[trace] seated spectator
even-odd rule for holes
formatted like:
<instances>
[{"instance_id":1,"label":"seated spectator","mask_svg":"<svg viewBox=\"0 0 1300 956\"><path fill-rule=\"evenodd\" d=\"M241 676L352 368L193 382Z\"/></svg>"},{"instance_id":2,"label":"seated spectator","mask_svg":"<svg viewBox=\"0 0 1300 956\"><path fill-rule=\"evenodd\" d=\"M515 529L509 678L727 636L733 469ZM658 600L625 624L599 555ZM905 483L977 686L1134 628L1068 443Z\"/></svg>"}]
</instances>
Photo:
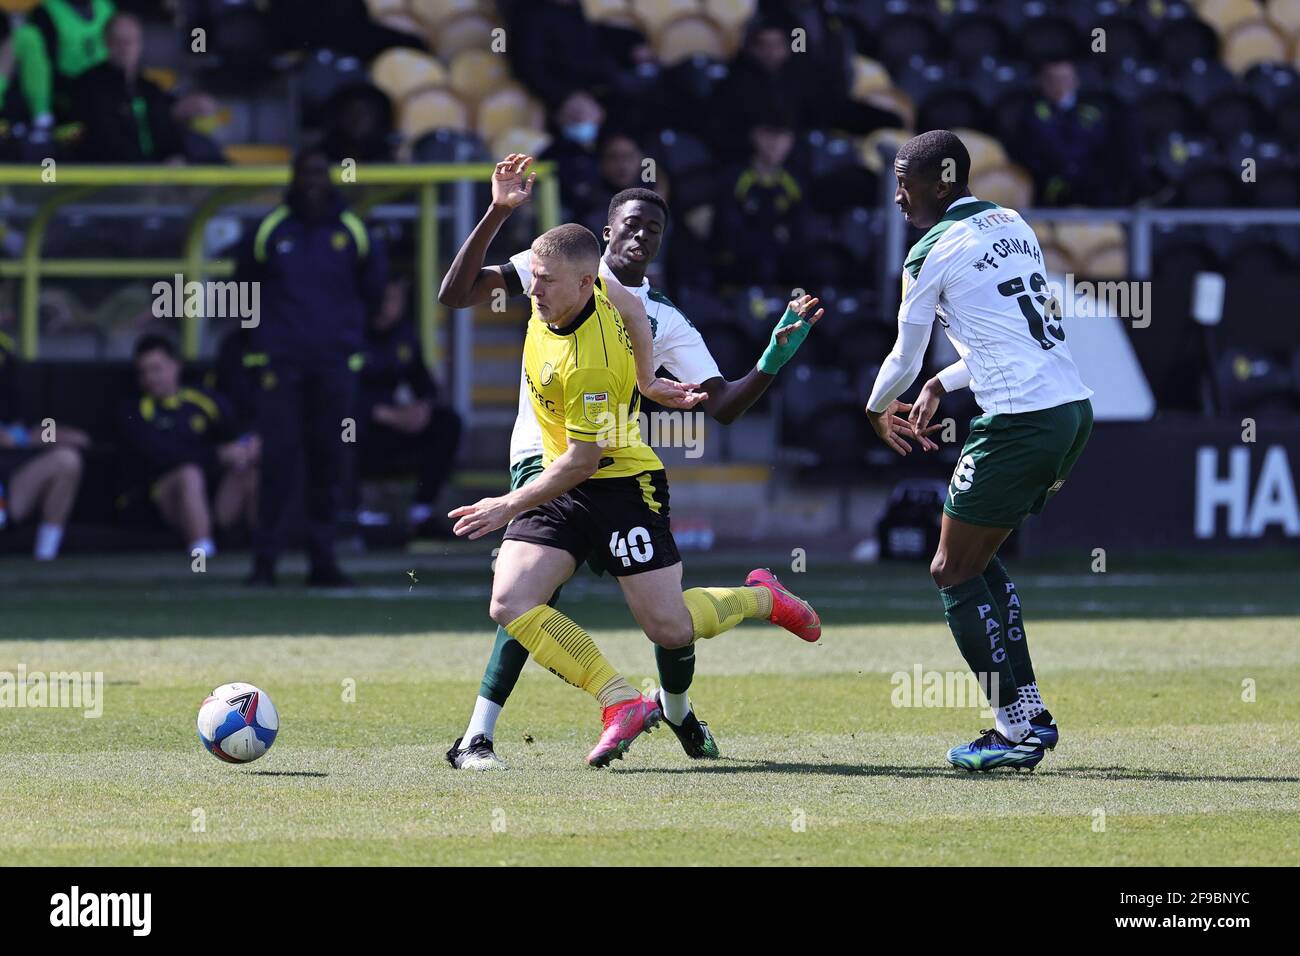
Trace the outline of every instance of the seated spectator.
<instances>
[{"instance_id":1,"label":"seated spectator","mask_svg":"<svg viewBox=\"0 0 1300 956\"><path fill-rule=\"evenodd\" d=\"M131 14L117 14L110 20L106 33L109 59L83 73L72 87L72 116L83 126L78 158L93 162L116 163L184 162L184 129L173 117L173 101L170 95L141 74L141 56L143 49L143 31L139 20Z\"/></svg>"},{"instance_id":2,"label":"seated spectator","mask_svg":"<svg viewBox=\"0 0 1300 956\"><path fill-rule=\"evenodd\" d=\"M61 120L71 113L71 83L109 58L104 31L117 10L112 0L45 0L15 32L13 49L21 92L31 119L38 133L49 130L57 117Z\"/></svg>"},{"instance_id":3,"label":"seated spectator","mask_svg":"<svg viewBox=\"0 0 1300 956\"><path fill-rule=\"evenodd\" d=\"M561 200L567 211L586 209L591 205L599 184L599 170L597 147L606 116L604 108L589 92L578 90L570 93L562 100L550 119L554 140L538 158L557 163L559 180L561 185Z\"/></svg>"},{"instance_id":4,"label":"seated spectator","mask_svg":"<svg viewBox=\"0 0 1300 956\"><path fill-rule=\"evenodd\" d=\"M392 162L394 143L394 118L392 102L380 89L368 83L358 83L339 90L330 96L322 110L326 120L321 146L333 162L349 159L359 162Z\"/></svg>"},{"instance_id":5,"label":"seated spectator","mask_svg":"<svg viewBox=\"0 0 1300 956\"><path fill-rule=\"evenodd\" d=\"M723 176L711 234L718 240L718 276L725 281L748 284L775 284L802 281L800 260L807 231L807 215L802 186L786 166L795 141L790 119L777 115L760 121L748 134L752 152L747 163Z\"/></svg>"},{"instance_id":6,"label":"seated spectator","mask_svg":"<svg viewBox=\"0 0 1300 956\"><path fill-rule=\"evenodd\" d=\"M78 491L82 470L81 449L90 445L89 436L71 426L52 423L48 429L25 421L21 412L17 378L18 359L12 338L0 332L0 529L21 523L31 515L39 514L34 550L35 560L48 562L58 556L65 527Z\"/></svg>"},{"instance_id":7,"label":"seated spectator","mask_svg":"<svg viewBox=\"0 0 1300 956\"><path fill-rule=\"evenodd\" d=\"M662 196L667 196L666 172L656 164L652 179L646 179L645 153L635 139L627 133L614 131L602 135L597 151L597 177L584 206L574 209L573 219L585 225L599 235L607 223L609 202L617 193L630 188L648 188Z\"/></svg>"},{"instance_id":8,"label":"seated spectator","mask_svg":"<svg viewBox=\"0 0 1300 956\"><path fill-rule=\"evenodd\" d=\"M1015 160L1025 166L1035 182L1035 204L1044 206L1083 205L1105 206L1125 204L1131 200L1128 184L1134 180L1131 169L1121 165L1130 162L1126 120L1099 103L1093 103L1079 93L1079 78L1073 61L1044 61L1038 69L1037 80L1040 96L1028 106L1019 123L1019 134L1008 146Z\"/></svg>"},{"instance_id":9,"label":"seated spectator","mask_svg":"<svg viewBox=\"0 0 1300 956\"><path fill-rule=\"evenodd\" d=\"M197 551L214 557L213 518L220 529L232 527L243 517L251 527L255 519L261 442L256 435L240 435L232 425L228 403L219 395L181 385L182 363L171 341L159 335L146 335L139 340L133 353L140 393L123 401L118 414L120 432L139 480L132 497L139 504L147 494L168 526L182 533L191 554ZM209 503L209 487L217 486L214 502Z\"/></svg>"},{"instance_id":10,"label":"seated spectator","mask_svg":"<svg viewBox=\"0 0 1300 956\"><path fill-rule=\"evenodd\" d=\"M435 517L434 503L452 468L461 436L462 420L453 408L440 402L437 387L425 364L416 324L406 311L406 284L394 281L387 286L383 306L373 317L367 329L358 379L357 460L360 477L378 477L411 467L417 478L416 494L408 513L408 521L417 534L446 534L451 530L445 521Z\"/></svg>"}]
</instances>

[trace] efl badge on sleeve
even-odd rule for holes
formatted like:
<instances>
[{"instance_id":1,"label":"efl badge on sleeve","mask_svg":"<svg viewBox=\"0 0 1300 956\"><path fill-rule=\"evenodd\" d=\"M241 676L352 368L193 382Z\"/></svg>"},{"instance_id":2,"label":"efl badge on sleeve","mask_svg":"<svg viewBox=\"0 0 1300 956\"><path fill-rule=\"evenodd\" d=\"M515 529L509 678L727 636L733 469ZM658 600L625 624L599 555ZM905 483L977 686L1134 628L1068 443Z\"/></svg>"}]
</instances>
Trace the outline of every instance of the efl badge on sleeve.
<instances>
[{"instance_id":1,"label":"efl badge on sleeve","mask_svg":"<svg viewBox=\"0 0 1300 956\"><path fill-rule=\"evenodd\" d=\"M584 393L583 397L584 417L591 423L598 426L604 424L609 411L609 396L607 391L597 393Z\"/></svg>"}]
</instances>

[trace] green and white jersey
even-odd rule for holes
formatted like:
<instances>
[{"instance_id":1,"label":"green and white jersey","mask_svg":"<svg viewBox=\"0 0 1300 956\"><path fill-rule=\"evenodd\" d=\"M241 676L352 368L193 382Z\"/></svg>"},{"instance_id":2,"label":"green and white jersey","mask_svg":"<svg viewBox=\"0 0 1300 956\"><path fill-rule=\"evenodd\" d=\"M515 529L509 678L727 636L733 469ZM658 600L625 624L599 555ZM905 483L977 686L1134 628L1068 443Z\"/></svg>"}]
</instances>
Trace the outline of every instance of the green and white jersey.
<instances>
[{"instance_id":1,"label":"green and white jersey","mask_svg":"<svg viewBox=\"0 0 1300 956\"><path fill-rule=\"evenodd\" d=\"M937 318L970 372L972 392L984 413L1021 413L1054 407L1091 396L1071 356L1058 310L1048 307L1050 296L1042 251L1034 232L1016 211L968 196L953 203L937 224L910 249L905 262L899 323L929 326Z\"/></svg>"},{"instance_id":2,"label":"green and white jersey","mask_svg":"<svg viewBox=\"0 0 1300 956\"><path fill-rule=\"evenodd\" d=\"M640 298L645 307L650 324L654 350L654 369L664 367L678 380L686 383L701 384L713 378L721 377L721 373L697 328L666 296L652 289L647 278L637 287L623 287ZM542 454L542 435L534 412L530 395L521 369L520 395L517 415L511 436L509 461L512 467L525 460ZM526 292L531 284L530 251L525 250L509 258ZM602 258L600 265L600 275L608 282L618 282Z\"/></svg>"}]
</instances>

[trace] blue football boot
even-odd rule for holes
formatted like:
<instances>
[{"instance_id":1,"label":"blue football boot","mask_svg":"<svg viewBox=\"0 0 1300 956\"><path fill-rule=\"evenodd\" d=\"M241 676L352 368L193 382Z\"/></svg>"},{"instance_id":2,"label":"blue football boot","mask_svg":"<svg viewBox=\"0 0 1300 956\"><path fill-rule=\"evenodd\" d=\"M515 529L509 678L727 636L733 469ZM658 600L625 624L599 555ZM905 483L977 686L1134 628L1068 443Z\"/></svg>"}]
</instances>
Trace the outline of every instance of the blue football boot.
<instances>
[{"instance_id":1,"label":"blue football boot","mask_svg":"<svg viewBox=\"0 0 1300 956\"><path fill-rule=\"evenodd\" d=\"M1028 743L1036 742L1039 747L1048 750L1054 749L1059 740L1059 732L1055 721L1049 711L1043 709L1041 713L1030 719L1031 731L1030 736L1023 742Z\"/></svg>"},{"instance_id":2,"label":"blue football boot","mask_svg":"<svg viewBox=\"0 0 1300 956\"><path fill-rule=\"evenodd\" d=\"M1033 737L1032 733L1023 743L1013 743L994 729L982 731L981 737L968 744L952 748L948 753L948 760L955 767L969 771L987 771L1000 767L1032 770L1043 758L1045 751L1036 740L1029 742Z\"/></svg>"}]
</instances>

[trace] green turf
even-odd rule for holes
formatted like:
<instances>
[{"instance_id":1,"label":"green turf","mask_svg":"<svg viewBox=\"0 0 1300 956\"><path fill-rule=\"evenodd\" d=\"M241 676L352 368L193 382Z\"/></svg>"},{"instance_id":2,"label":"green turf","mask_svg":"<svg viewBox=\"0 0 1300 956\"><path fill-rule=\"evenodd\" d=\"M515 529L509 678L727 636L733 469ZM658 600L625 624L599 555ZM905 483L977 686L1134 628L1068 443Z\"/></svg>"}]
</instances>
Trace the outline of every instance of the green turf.
<instances>
[{"instance_id":1,"label":"green turf","mask_svg":"<svg viewBox=\"0 0 1300 956\"><path fill-rule=\"evenodd\" d=\"M155 557L66 561L49 570L6 558L1 671L103 671L104 716L92 720L71 709L0 709L0 819L5 820L5 862L22 864L733 863L954 864L1294 864L1300 861L1300 619L1293 613L1296 567L1225 562L1168 568L1113 567L1105 576L1065 565L1031 572L1012 560L1042 688L1062 726L1062 745L1032 774L969 775L947 768L943 751L990 724L977 707L895 707L893 674L962 669L923 566L875 567L828 564L784 577L818 604L828 625L821 645L808 646L765 625L750 624L701 646L693 699L720 739L724 760L689 762L665 728L637 742L627 759L604 773L582 766L599 729L593 700L531 665L501 721L497 745L513 769L497 774L453 773L440 756L463 727L492 634L486 619L486 555L367 560L358 592L333 597L288 586L270 594L239 590L240 558L196 576L181 562ZM282 715L281 735L267 757L243 768L223 765L202 751L193 730L197 704L213 685L248 680L270 692ZM586 577L567 587L563 604L637 685L654 675L649 644L633 629L612 585ZM733 562L688 557L688 584L728 583L747 569Z\"/></svg>"}]
</instances>

